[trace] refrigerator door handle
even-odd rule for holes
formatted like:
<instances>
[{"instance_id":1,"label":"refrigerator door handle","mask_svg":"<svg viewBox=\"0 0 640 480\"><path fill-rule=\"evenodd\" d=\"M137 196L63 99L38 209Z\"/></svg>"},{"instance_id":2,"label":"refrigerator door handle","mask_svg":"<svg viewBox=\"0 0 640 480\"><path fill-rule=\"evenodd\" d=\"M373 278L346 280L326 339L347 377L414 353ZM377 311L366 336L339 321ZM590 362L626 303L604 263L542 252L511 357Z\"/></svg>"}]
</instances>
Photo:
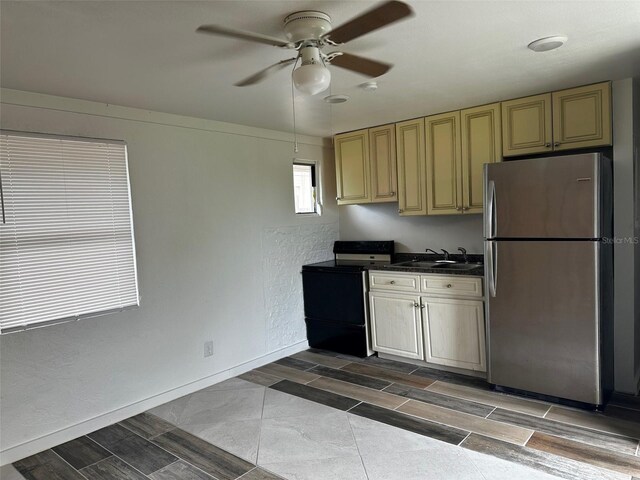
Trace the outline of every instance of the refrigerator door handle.
<instances>
[{"instance_id":1,"label":"refrigerator door handle","mask_svg":"<svg viewBox=\"0 0 640 480\"><path fill-rule=\"evenodd\" d=\"M486 232L487 238L495 238L497 230L496 227L496 201L495 182L491 179L487 184L488 199L487 210L487 219Z\"/></svg>"},{"instance_id":2,"label":"refrigerator door handle","mask_svg":"<svg viewBox=\"0 0 640 480\"><path fill-rule=\"evenodd\" d=\"M492 297L496 298L497 292L497 277L498 269L497 271L498 263L498 246L497 242L492 242L491 245L492 249L491 258L492 264L491 266L493 270L492 273Z\"/></svg>"},{"instance_id":3,"label":"refrigerator door handle","mask_svg":"<svg viewBox=\"0 0 640 480\"><path fill-rule=\"evenodd\" d=\"M491 297L495 297L495 276L494 258L493 251L495 242L491 241L485 241L485 254L487 261L487 279L489 294Z\"/></svg>"},{"instance_id":4,"label":"refrigerator door handle","mask_svg":"<svg viewBox=\"0 0 640 480\"><path fill-rule=\"evenodd\" d=\"M496 184L492 179L489 183L489 221L491 222L489 225L489 233L491 234L491 238L495 238L498 231L498 225L496 219L497 206L496 189Z\"/></svg>"}]
</instances>

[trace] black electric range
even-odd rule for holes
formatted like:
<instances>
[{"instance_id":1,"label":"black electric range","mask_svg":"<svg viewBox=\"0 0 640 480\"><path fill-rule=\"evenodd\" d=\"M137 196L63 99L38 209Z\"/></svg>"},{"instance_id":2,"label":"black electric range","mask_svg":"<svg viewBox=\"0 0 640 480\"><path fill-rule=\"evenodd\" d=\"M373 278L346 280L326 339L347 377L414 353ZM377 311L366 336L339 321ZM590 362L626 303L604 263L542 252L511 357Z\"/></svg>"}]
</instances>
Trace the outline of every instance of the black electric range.
<instances>
[{"instance_id":1,"label":"black electric range","mask_svg":"<svg viewBox=\"0 0 640 480\"><path fill-rule=\"evenodd\" d=\"M311 347L362 357L372 355L368 321L368 285L366 272L368 268L384 265L391 263L394 252L394 241L335 241L334 246L334 259L327 261L302 266L305 320L308 342Z\"/></svg>"}]
</instances>

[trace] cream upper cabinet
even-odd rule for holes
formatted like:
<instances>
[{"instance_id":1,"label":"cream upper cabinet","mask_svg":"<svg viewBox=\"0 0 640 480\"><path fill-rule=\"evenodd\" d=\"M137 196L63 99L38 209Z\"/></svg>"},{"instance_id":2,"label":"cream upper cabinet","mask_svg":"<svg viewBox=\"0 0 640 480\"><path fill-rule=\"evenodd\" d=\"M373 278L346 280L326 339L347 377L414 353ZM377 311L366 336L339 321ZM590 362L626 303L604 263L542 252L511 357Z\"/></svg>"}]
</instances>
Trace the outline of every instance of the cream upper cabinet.
<instances>
[{"instance_id":1,"label":"cream upper cabinet","mask_svg":"<svg viewBox=\"0 0 640 480\"><path fill-rule=\"evenodd\" d=\"M425 162L424 119L417 119L396 124L396 135L398 178L398 198L400 215L425 215L427 211L426 193Z\"/></svg>"},{"instance_id":2,"label":"cream upper cabinet","mask_svg":"<svg viewBox=\"0 0 640 480\"><path fill-rule=\"evenodd\" d=\"M371 186L371 203L392 202L397 201L397 180L396 157L395 124L391 124L369 129Z\"/></svg>"},{"instance_id":3,"label":"cream upper cabinet","mask_svg":"<svg viewBox=\"0 0 640 480\"><path fill-rule=\"evenodd\" d=\"M467 300L448 298L422 297L420 302L423 306L423 328L425 339L425 360L430 363L478 371L486 371L485 336L483 305L482 300Z\"/></svg>"},{"instance_id":4,"label":"cream upper cabinet","mask_svg":"<svg viewBox=\"0 0 640 480\"><path fill-rule=\"evenodd\" d=\"M501 162L502 156L501 108L499 103L461 110L462 168L462 182L463 210L468 213L483 213L483 164Z\"/></svg>"},{"instance_id":5,"label":"cream upper cabinet","mask_svg":"<svg viewBox=\"0 0 640 480\"><path fill-rule=\"evenodd\" d=\"M427 199L427 214L454 214L462 211L462 192L460 180L461 170L460 111L425 117L426 159Z\"/></svg>"},{"instance_id":6,"label":"cream upper cabinet","mask_svg":"<svg viewBox=\"0 0 640 480\"><path fill-rule=\"evenodd\" d=\"M368 129L336 135L334 142L335 150L336 177L337 185L337 201L339 205L370 202L371 195L369 183L370 173L369 148L369 138Z\"/></svg>"},{"instance_id":7,"label":"cream upper cabinet","mask_svg":"<svg viewBox=\"0 0 640 480\"><path fill-rule=\"evenodd\" d=\"M501 161L501 119L500 105L496 103L464 110L427 117L425 121L428 214L482 213L483 205L483 164Z\"/></svg>"},{"instance_id":8,"label":"cream upper cabinet","mask_svg":"<svg viewBox=\"0 0 640 480\"><path fill-rule=\"evenodd\" d=\"M611 86L609 81L545 94L502 102L502 114L503 156L510 156L558 151L589 147L612 145Z\"/></svg>"},{"instance_id":9,"label":"cream upper cabinet","mask_svg":"<svg viewBox=\"0 0 640 480\"><path fill-rule=\"evenodd\" d=\"M577 148L612 145L611 100L611 88L609 82L598 84L564 90L552 93L553 109L553 142L554 150L558 151Z\"/></svg>"},{"instance_id":10,"label":"cream upper cabinet","mask_svg":"<svg viewBox=\"0 0 640 480\"><path fill-rule=\"evenodd\" d=\"M552 151L552 104L551 93L539 95L502 102L502 124L503 146L502 152L504 156L531 154Z\"/></svg>"}]
</instances>

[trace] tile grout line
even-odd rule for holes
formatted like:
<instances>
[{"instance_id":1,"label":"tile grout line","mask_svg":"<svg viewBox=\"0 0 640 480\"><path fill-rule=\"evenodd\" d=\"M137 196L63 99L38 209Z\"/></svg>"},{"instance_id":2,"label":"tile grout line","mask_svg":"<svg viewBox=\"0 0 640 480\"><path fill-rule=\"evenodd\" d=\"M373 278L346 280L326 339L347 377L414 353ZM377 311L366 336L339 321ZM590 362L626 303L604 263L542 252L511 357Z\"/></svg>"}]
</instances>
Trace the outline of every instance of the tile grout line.
<instances>
[{"instance_id":1,"label":"tile grout line","mask_svg":"<svg viewBox=\"0 0 640 480\"><path fill-rule=\"evenodd\" d=\"M545 413L541 418L546 418L547 415L550 411L553 406L554 405L550 405L546 412Z\"/></svg>"},{"instance_id":2,"label":"tile grout line","mask_svg":"<svg viewBox=\"0 0 640 480\"><path fill-rule=\"evenodd\" d=\"M151 473L147 475L146 476L150 478L150 475L152 475L180 462L184 462L183 460L177 457L176 456L176 460L173 462Z\"/></svg>"},{"instance_id":3,"label":"tile grout line","mask_svg":"<svg viewBox=\"0 0 640 480\"><path fill-rule=\"evenodd\" d=\"M92 480L86 476L79 470L74 467L60 455L52 449L49 449L58 457L74 471L76 472L82 477L88 480ZM22 475L21 471L20 474Z\"/></svg>"},{"instance_id":4,"label":"tile grout line","mask_svg":"<svg viewBox=\"0 0 640 480\"><path fill-rule=\"evenodd\" d=\"M266 401L267 389L270 387L265 387L264 392L262 406L260 421L260 426L258 436L258 443L256 453L255 464L257 468L258 464L258 463L260 447L262 435L262 424L264 417L264 408ZM243 476L246 475L247 471Z\"/></svg>"},{"instance_id":5,"label":"tile grout line","mask_svg":"<svg viewBox=\"0 0 640 480\"><path fill-rule=\"evenodd\" d=\"M97 464L112 457L117 457L114 453L104 447L96 442L92 439L85 435L84 437L106 451L110 454L109 456L96 461L81 468L86 468ZM52 447L51 450L52 450L57 447ZM82 469L75 469L79 471ZM79 437L77 438L81 438L83 437Z\"/></svg>"},{"instance_id":6,"label":"tile grout line","mask_svg":"<svg viewBox=\"0 0 640 480\"><path fill-rule=\"evenodd\" d=\"M235 479L236 480L240 480L251 472L252 472L258 468L256 465L254 468L246 472L240 476ZM211 477L214 478L216 477Z\"/></svg>"},{"instance_id":7,"label":"tile grout line","mask_svg":"<svg viewBox=\"0 0 640 480\"><path fill-rule=\"evenodd\" d=\"M360 405L360 404L365 403L365 402L357 400L358 399L352 399L357 401L359 402L355 405L346 410L345 412L349 412L353 409ZM344 396L347 398L351 398L352 397L348 397ZM320 402L315 402L318 403Z\"/></svg>"},{"instance_id":8,"label":"tile grout line","mask_svg":"<svg viewBox=\"0 0 640 480\"><path fill-rule=\"evenodd\" d=\"M461 447L462 443L464 443L464 441L474 432L469 432L456 446L463 448L465 447Z\"/></svg>"},{"instance_id":9,"label":"tile grout line","mask_svg":"<svg viewBox=\"0 0 640 480\"><path fill-rule=\"evenodd\" d=\"M424 390L428 390L433 386L438 383L441 383L440 380L438 380L434 381L431 385L428 385L428 386L424 388ZM457 398L459 397L455 397L453 398Z\"/></svg>"},{"instance_id":10,"label":"tile grout line","mask_svg":"<svg viewBox=\"0 0 640 480\"><path fill-rule=\"evenodd\" d=\"M130 467L135 471L146 477L148 476L142 472L126 461L119 456L114 453L109 449L99 443L87 435L86 436L88 439L108 452L114 457L118 459ZM123 425L122 426L126 429L130 431L135 435L138 435ZM118 423L111 425L120 425L119 421ZM100 462L96 462L92 465L94 465ZM151 444L150 440L144 439L150 442ZM140 438L144 438L140 436ZM176 462L172 462L172 464L174 463ZM109 458L111 457L106 457ZM105 460L107 459L102 459ZM154 473L156 472L151 472Z\"/></svg>"},{"instance_id":11,"label":"tile grout line","mask_svg":"<svg viewBox=\"0 0 640 480\"><path fill-rule=\"evenodd\" d=\"M530 415L539 418L544 418L544 416L540 416L533 413L515 409L507 406L500 406L484 401L478 400L477 398L471 399L467 397L459 395L455 395L450 393L445 393L431 390L431 387L437 383L448 385L455 385L441 380L437 380L435 382L424 389L424 390L428 391L456 399L471 402L479 403L479 404L494 408L494 410L499 408L521 414ZM487 393L503 396L508 399L520 400L537 404L541 404L544 403L534 399L524 398L520 397L493 391L488 391ZM555 405L549 405L549 407L545 413L545 414ZM475 388L462 385L458 385L458 387Z\"/></svg>"},{"instance_id":12,"label":"tile grout line","mask_svg":"<svg viewBox=\"0 0 640 480\"><path fill-rule=\"evenodd\" d=\"M368 480L369 478L359 447L349 416L347 414L347 422L352 435L353 440L357 450L365 475L367 479Z\"/></svg>"},{"instance_id":13,"label":"tile grout line","mask_svg":"<svg viewBox=\"0 0 640 480\"><path fill-rule=\"evenodd\" d=\"M488 417L494 412L496 411L498 407L497 406L495 407L483 418L488 419L489 419Z\"/></svg>"},{"instance_id":14,"label":"tile grout line","mask_svg":"<svg viewBox=\"0 0 640 480\"><path fill-rule=\"evenodd\" d=\"M401 404L394 408L393 410L396 411L401 407L407 403L412 399L410 398L406 398L406 400ZM403 413L405 412L401 412L399 413Z\"/></svg>"},{"instance_id":15,"label":"tile grout line","mask_svg":"<svg viewBox=\"0 0 640 480\"><path fill-rule=\"evenodd\" d=\"M471 463L482 478L484 480L490 480L485 476L476 463L473 458L469 457L469 452L473 451L465 448L466 447L459 446L462 450L463 455L467 458L467 460Z\"/></svg>"},{"instance_id":16,"label":"tile grout line","mask_svg":"<svg viewBox=\"0 0 640 480\"><path fill-rule=\"evenodd\" d=\"M232 453L227 450L220 447L191 433L187 431L182 429L178 425L176 427L168 431L161 434L155 436L146 440L149 442L169 454L173 456L194 468L217 480L217 478L192 463L176 453L172 453L156 443L153 439L175 430L180 430L190 435L191 435L204 442L235 457L239 458L257 467L257 464L250 462L239 456ZM155 470L152 474L157 472L159 470ZM166 468L165 466L161 468Z\"/></svg>"},{"instance_id":17,"label":"tile grout line","mask_svg":"<svg viewBox=\"0 0 640 480\"><path fill-rule=\"evenodd\" d=\"M532 437L536 432L536 430L534 429L532 429L532 432L522 446L527 446Z\"/></svg>"}]
</instances>

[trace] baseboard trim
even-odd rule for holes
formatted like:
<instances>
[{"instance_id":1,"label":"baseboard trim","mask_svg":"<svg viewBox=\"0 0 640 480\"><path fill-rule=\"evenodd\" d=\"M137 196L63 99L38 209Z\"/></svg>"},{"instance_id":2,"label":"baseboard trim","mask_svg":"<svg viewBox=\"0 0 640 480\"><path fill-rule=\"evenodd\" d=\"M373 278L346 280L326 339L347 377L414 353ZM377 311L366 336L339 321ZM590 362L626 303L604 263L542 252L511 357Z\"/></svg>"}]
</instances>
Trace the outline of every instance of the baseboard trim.
<instances>
[{"instance_id":1,"label":"baseboard trim","mask_svg":"<svg viewBox=\"0 0 640 480\"><path fill-rule=\"evenodd\" d=\"M236 376L258 367L309 348L306 340L261 356L214 374L152 396L134 403L105 413L62 429L5 449L0 452L0 466L8 464L50 448L138 414L162 404Z\"/></svg>"}]
</instances>

